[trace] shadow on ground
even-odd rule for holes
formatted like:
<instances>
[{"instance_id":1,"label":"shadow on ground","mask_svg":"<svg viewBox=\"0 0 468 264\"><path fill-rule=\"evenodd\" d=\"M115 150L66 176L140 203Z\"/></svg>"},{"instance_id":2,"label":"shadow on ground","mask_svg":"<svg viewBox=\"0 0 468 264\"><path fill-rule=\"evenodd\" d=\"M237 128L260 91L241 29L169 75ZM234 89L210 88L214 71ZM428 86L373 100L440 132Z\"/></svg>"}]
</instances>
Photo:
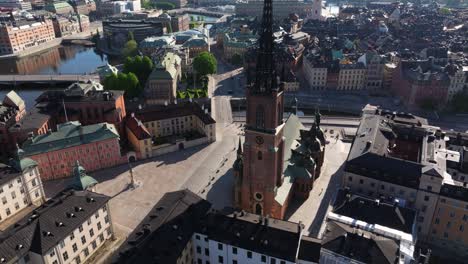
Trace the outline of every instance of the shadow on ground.
<instances>
[{"instance_id":1,"label":"shadow on ground","mask_svg":"<svg viewBox=\"0 0 468 264\"><path fill-rule=\"evenodd\" d=\"M201 145L182 150L143 160L136 161L131 164L134 170L138 170L138 166L144 164L151 163L151 162L155 163L155 166L160 166L174 164L179 162L185 160L194 154L198 152L210 144ZM118 176L123 174L129 171L129 165L126 163L114 167L102 169L97 171L87 173L94 178L100 183L102 183L114 179ZM52 197L54 196L70 185L72 178L68 177L66 178L60 179L43 182L46 197Z\"/></svg>"},{"instance_id":2,"label":"shadow on ground","mask_svg":"<svg viewBox=\"0 0 468 264\"><path fill-rule=\"evenodd\" d=\"M213 182L211 187L206 195L206 199L211 203L214 209L222 210L226 207L233 207L234 182L234 172L231 167L226 173L220 176ZM231 166L230 164L226 166Z\"/></svg>"},{"instance_id":3,"label":"shadow on ground","mask_svg":"<svg viewBox=\"0 0 468 264\"><path fill-rule=\"evenodd\" d=\"M315 216L309 216L314 218L314 219L308 230L310 236L314 237L318 237L322 224L326 216L329 205L333 202L337 191L341 183L342 176L344 167L344 162L340 167L331 177L327 188L322 191L321 195L325 196L324 197Z\"/></svg>"}]
</instances>

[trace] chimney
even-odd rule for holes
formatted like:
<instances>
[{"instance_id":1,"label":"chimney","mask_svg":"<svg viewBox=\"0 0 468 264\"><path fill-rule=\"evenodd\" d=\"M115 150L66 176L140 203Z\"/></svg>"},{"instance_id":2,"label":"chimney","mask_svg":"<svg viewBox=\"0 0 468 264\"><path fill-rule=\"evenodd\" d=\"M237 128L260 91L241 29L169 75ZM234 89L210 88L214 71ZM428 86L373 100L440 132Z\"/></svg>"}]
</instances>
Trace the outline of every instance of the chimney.
<instances>
[{"instance_id":1,"label":"chimney","mask_svg":"<svg viewBox=\"0 0 468 264\"><path fill-rule=\"evenodd\" d=\"M265 226L268 226L269 224L269 215L266 215L265 219L264 217L264 222Z\"/></svg>"},{"instance_id":2,"label":"chimney","mask_svg":"<svg viewBox=\"0 0 468 264\"><path fill-rule=\"evenodd\" d=\"M301 234L303 229L303 226L302 221L299 221L298 226L297 224L297 228L298 234Z\"/></svg>"}]
</instances>

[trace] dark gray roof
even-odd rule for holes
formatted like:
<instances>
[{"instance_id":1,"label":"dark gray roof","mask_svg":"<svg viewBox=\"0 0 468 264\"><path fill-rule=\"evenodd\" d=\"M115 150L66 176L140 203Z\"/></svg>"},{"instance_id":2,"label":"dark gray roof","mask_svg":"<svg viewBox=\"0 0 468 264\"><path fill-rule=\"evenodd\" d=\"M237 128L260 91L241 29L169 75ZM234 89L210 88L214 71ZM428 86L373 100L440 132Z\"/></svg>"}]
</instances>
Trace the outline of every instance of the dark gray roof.
<instances>
[{"instance_id":1,"label":"dark gray roof","mask_svg":"<svg viewBox=\"0 0 468 264\"><path fill-rule=\"evenodd\" d=\"M255 251L255 252L288 261L295 262L300 239L300 224L271 218L265 218L261 219L258 215L241 212L228 215L224 215L219 213L209 213L201 222L199 232L206 235L211 239L217 241L237 247Z\"/></svg>"},{"instance_id":2,"label":"dark gray roof","mask_svg":"<svg viewBox=\"0 0 468 264\"><path fill-rule=\"evenodd\" d=\"M97 211L105 205L110 198L107 196L86 191L74 192L76 191L67 190L60 193L32 212L19 221L0 235L0 259L4 257L6 262L10 262L13 259L18 258L30 251L43 255L62 240Z\"/></svg>"},{"instance_id":3,"label":"dark gray roof","mask_svg":"<svg viewBox=\"0 0 468 264\"><path fill-rule=\"evenodd\" d=\"M195 102L190 102L181 102L177 104L159 105L149 106L140 110L135 113L136 117L143 122L148 122L160 120L187 116L194 115L201 119L204 124L212 124L216 123L214 119L207 113L205 113L201 106Z\"/></svg>"},{"instance_id":4,"label":"dark gray roof","mask_svg":"<svg viewBox=\"0 0 468 264\"><path fill-rule=\"evenodd\" d=\"M264 220L257 215L241 212L227 214L211 211L211 204L197 195L188 190L175 191L177 192L166 193L129 237L127 241L119 250L119 254L114 256L113 263L175 263L195 232L206 235L210 239L281 259L295 262L297 250L300 241L299 224L275 219Z\"/></svg>"},{"instance_id":5,"label":"dark gray roof","mask_svg":"<svg viewBox=\"0 0 468 264\"><path fill-rule=\"evenodd\" d=\"M411 234L414 221L416 215L415 211L404 207L401 207L396 204L392 204L382 201L378 202L375 200L356 195L352 195L346 190L340 189L337 195L337 198L334 205L334 213L345 216L372 224L376 224L405 232Z\"/></svg>"},{"instance_id":6,"label":"dark gray roof","mask_svg":"<svg viewBox=\"0 0 468 264\"><path fill-rule=\"evenodd\" d=\"M459 186L447 184L443 184L441 189L440 191L440 195L443 196L454 199L463 201L468 202L468 188L467 188L463 186Z\"/></svg>"},{"instance_id":7,"label":"dark gray roof","mask_svg":"<svg viewBox=\"0 0 468 264\"><path fill-rule=\"evenodd\" d=\"M211 204L189 190L183 190L179 191L166 193L157 203L129 237L127 241L119 250L119 254L114 257L112 263L149 263L158 264L175 263L188 242L191 238L197 225L197 221L207 213L211 206Z\"/></svg>"},{"instance_id":8,"label":"dark gray roof","mask_svg":"<svg viewBox=\"0 0 468 264\"><path fill-rule=\"evenodd\" d=\"M0 163L0 186L1 186L13 180L20 175L20 172L12 167L5 164Z\"/></svg>"},{"instance_id":9,"label":"dark gray roof","mask_svg":"<svg viewBox=\"0 0 468 264\"><path fill-rule=\"evenodd\" d=\"M406 118L401 114L398 115L394 114L390 115L389 116L382 112L371 115L367 114L362 117L361 121L350 151L345 167L345 171L375 179L395 184L417 189L422 171L422 164L408 160L400 159L392 156L388 149L390 140L395 139L404 134L405 136L418 138L424 136L422 129L401 123L394 120L396 118L412 120L410 116Z\"/></svg>"},{"instance_id":10,"label":"dark gray roof","mask_svg":"<svg viewBox=\"0 0 468 264\"><path fill-rule=\"evenodd\" d=\"M323 240L322 247L343 256L365 263L374 264L374 263L385 264L392 264L397 263L399 254L399 242L397 241L361 230L357 231L352 227L333 221L329 221L323 236Z\"/></svg>"},{"instance_id":11,"label":"dark gray roof","mask_svg":"<svg viewBox=\"0 0 468 264\"><path fill-rule=\"evenodd\" d=\"M298 259L307 261L315 263L319 263L320 258L321 244L321 240L314 238L306 236L303 236L300 243L300 247L299 252Z\"/></svg>"}]
</instances>

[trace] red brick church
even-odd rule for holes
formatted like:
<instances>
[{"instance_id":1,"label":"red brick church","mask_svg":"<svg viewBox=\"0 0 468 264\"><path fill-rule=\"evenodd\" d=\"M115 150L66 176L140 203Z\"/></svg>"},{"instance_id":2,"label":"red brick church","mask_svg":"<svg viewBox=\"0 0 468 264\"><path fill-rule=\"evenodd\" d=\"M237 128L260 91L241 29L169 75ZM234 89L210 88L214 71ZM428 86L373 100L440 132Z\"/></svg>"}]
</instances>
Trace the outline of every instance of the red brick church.
<instances>
[{"instance_id":1,"label":"red brick church","mask_svg":"<svg viewBox=\"0 0 468 264\"><path fill-rule=\"evenodd\" d=\"M320 128L320 114L316 113L316 121L310 130L305 130L296 115L292 115L283 123L283 108L284 104L283 89L283 84L276 71L273 50L274 43L272 13L272 0L264 0L264 6L261 35L259 41L259 49L255 75L254 79L248 76L247 103L247 115L244 145L239 141L238 157L234 164L235 178L235 188L234 199L236 208L261 215L268 215L275 218L283 219L289 202L294 197L307 199L315 179L319 176L324 156L325 137Z\"/></svg>"}]
</instances>

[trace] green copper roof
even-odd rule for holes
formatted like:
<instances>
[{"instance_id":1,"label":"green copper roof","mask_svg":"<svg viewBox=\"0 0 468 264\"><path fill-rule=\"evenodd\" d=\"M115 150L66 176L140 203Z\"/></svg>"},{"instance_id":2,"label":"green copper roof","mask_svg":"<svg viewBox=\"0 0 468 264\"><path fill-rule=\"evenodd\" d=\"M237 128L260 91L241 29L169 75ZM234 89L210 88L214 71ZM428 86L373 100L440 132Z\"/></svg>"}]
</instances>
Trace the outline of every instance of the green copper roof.
<instances>
[{"instance_id":1,"label":"green copper roof","mask_svg":"<svg viewBox=\"0 0 468 264\"><path fill-rule=\"evenodd\" d=\"M86 174L86 171L79 163L77 160L75 166L73 170L73 176L72 174L73 179L70 185L71 188L81 191L82 190L86 190L91 187L92 187L98 183L95 179L90 176Z\"/></svg>"},{"instance_id":2,"label":"green copper roof","mask_svg":"<svg viewBox=\"0 0 468 264\"><path fill-rule=\"evenodd\" d=\"M10 161L12 167L13 167L17 170L22 172L27 169L32 167L36 167L38 165L37 162L29 158L25 158L19 159L15 158Z\"/></svg>"},{"instance_id":3,"label":"green copper roof","mask_svg":"<svg viewBox=\"0 0 468 264\"><path fill-rule=\"evenodd\" d=\"M284 154L284 164L283 168L285 169L287 168L290 161L291 156L292 152L292 148L296 148L296 147L292 145L295 144L299 143L296 139L300 138L300 130L305 128L302 124L297 116L293 114L292 113L286 121L283 130L283 134L285 138L284 149L285 147Z\"/></svg>"},{"instance_id":4,"label":"green copper roof","mask_svg":"<svg viewBox=\"0 0 468 264\"><path fill-rule=\"evenodd\" d=\"M37 154L54 151L75 146L101 141L113 138L119 138L118 132L113 124L103 123L85 126L82 126L79 122L75 121L58 125L57 131L41 135L38 135L26 141L23 145L24 156L31 156Z\"/></svg>"}]
</instances>

